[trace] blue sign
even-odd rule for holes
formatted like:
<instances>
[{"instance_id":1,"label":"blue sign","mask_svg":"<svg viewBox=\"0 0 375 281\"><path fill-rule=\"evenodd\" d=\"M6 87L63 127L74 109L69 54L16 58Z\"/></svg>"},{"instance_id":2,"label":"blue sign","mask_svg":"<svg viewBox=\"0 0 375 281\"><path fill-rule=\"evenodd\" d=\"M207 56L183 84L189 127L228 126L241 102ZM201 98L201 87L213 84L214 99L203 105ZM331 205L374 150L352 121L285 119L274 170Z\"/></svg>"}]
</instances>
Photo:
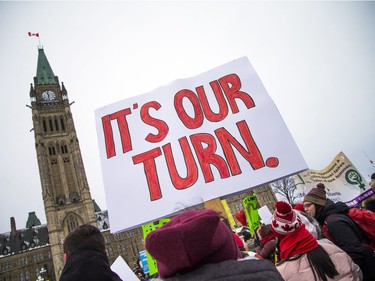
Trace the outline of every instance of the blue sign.
<instances>
[{"instance_id":1,"label":"blue sign","mask_svg":"<svg viewBox=\"0 0 375 281\"><path fill-rule=\"evenodd\" d=\"M139 251L140 260L142 267L144 273L149 273L149 270L147 258L146 252L145 250L140 252Z\"/></svg>"}]
</instances>

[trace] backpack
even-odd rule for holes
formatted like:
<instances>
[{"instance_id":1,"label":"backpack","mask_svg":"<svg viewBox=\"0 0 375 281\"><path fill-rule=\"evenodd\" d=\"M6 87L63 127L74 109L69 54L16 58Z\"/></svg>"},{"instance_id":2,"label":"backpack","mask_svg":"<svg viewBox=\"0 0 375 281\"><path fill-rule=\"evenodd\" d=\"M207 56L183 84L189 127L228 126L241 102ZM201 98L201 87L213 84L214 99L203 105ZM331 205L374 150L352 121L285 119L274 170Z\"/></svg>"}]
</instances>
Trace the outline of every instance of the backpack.
<instances>
[{"instance_id":1,"label":"backpack","mask_svg":"<svg viewBox=\"0 0 375 281\"><path fill-rule=\"evenodd\" d=\"M368 238L369 244L364 246L366 246L375 251L375 213L371 211L363 209L351 208L348 213L347 216L353 221L357 224L362 231L364 235ZM322 231L325 237L334 242L328 230L327 223L329 219L333 214L332 214L326 218L324 222L324 224L322 228Z\"/></svg>"},{"instance_id":2,"label":"backpack","mask_svg":"<svg viewBox=\"0 0 375 281\"><path fill-rule=\"evenodd\" d=\"M375 248L375 213L369 210L353 208L352 207L349 211L348 216L360 227L364 234L370 241L370 245L372 245L374 250Z\"/></svg>"}]
</instances>

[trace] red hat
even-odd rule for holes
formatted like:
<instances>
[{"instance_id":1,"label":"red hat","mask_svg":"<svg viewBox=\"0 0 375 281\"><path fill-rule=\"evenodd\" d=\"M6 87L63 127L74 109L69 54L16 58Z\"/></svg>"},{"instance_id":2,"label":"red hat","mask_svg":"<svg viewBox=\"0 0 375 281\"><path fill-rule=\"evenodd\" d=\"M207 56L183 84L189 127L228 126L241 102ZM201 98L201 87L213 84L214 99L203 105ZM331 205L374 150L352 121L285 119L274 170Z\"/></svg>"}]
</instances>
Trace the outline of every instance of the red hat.
<instances>
[{"instance_id":1,"label":"red hat","mask_svg":"<svg viewBox=\"0 0 375 281\"><path fill-rule=\"evenodd\" d=\"M289 203L280 201L275 204L275 209L272 220L272 229L276 236L280 239L284 238L285 236L299 228L302 224L302 221L296 213L296 211L292 209L291 205Z\"/></svg>"},{"instance_id":2,"label":"red hat","mask_svg":"<svg viewBox=\"0 0 375 281\"><path fill-rule=\"evenodd\" d=\"M246 217L244 209L242 209L236 213L235 216L240 223L244 226L248 226L247 225Z\"/></svg>"},{"instance_id":3,"label":"red hat","mask_svg":"<svg viewBox=\"0 0 375 281\"><path fill-rule=\"evenodd\" d=\"M146 238L146 248L150 255L154 257L157 263L158 270L160 278L166 278L174 276L178 273L183 274L209 263L218 263L227 260L236 260L242 256L234 239L232 232L225 223L221 221L218 213L212 210L206 210L196 210L188 211L177 216L157 230L151 232Z\"/></svg>"},{"instance_id":4,"label":"red hat","mask_svg":"<svg viewBox=\"0 0 375 281\"><path fill-rule=\"evenodd\" d=\"M235 240L237 245L240 249L243 248L244 248L244 244L242 240L238 234L234 232L233 231L233 236Z\"/></svg>"},{"instance_id":5,"label":"red hat","mask_svg":"<svg viewBox=\"0 0 375 281\"><path fill-rule=\"evenodd\" d=\"M302 203L298 203L300 204L296 204L293 209L303 212L305 212L304 208L304 204Z\"/></svg>"}]
</instances>

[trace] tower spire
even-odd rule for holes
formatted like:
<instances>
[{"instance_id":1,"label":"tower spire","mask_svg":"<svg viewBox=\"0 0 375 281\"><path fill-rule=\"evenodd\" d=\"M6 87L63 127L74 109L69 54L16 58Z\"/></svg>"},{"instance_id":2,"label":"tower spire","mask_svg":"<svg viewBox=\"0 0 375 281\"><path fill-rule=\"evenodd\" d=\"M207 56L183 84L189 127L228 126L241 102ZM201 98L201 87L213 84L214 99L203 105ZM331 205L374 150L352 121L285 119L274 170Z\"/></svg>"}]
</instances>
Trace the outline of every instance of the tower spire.
<instances>
[{"instance_id":1,"label":"tower spire","mask_svg":"<svg viewBox=\"0 0 375 281\"><path fill-rule=\"evenodd\" d=\"M38 58L37 73L34 79L34 88L30 87L30 92L33 124L37 157L41 182L43 202L47 220L51 250L55 272L56 280L59 279L64 263L64 255L61 241L76 227L85 223L96 225L96 220L94 208L85 172L77 135L74 124L66 89L64 85L60 88L58 76L55 76L44 52L44 48L38 48ZM30 219L27 226L32 226L35 220Z\"/></svg>"},{"instance_id":2,"label":"tower spire","mask_svg":"<svg viewBox=\"0 0 375 281\"><path fill-rule=\"evenodd\" d=\"M36 77L35 84L54 84L58 83L56 78L54 74L42 47L41 47L39 48L38 49L38 57L37 72Z\"/></svg>"}]
</instances>

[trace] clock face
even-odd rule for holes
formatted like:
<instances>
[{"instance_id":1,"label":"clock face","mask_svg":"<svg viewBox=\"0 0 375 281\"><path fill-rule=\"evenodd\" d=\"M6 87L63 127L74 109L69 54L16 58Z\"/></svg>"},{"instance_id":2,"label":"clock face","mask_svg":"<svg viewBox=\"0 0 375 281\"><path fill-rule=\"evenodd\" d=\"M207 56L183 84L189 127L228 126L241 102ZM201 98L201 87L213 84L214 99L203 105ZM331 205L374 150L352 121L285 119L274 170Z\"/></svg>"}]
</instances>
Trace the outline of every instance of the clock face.
<instances>
[{"instance_id":1,"label":"clock face","mask_svg":"<svg viewBox=\"0 0 375 281\"><path fill-rule=\"evenodd\" d=\"M43 100L47 101L51 101L55 99L56 98L56 94L52 91L46 91L42 93L42 96Z\"/></svg>"}]
</instances>

